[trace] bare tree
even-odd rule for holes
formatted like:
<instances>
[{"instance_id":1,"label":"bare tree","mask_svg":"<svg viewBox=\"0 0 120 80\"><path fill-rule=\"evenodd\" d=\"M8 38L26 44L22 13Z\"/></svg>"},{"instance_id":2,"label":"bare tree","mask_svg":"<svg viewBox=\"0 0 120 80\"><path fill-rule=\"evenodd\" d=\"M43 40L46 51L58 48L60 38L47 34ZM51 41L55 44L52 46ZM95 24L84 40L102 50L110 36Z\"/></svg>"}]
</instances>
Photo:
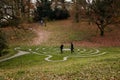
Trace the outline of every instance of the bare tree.
<instances>
[{"instance_id":1,"label":"bare tree","mask_svg":"<svg viewBox=\"0 0 120 80\"><path fill-rule=\"evenodd\" d=\"M91 4L89 0L88 3L89 1L88 8L89 9L88 12L89 12L88 16L92 22L94 22L96 24L100 31L100 35L103 36L104 36L104 32L106 27L110 24L112 24L118 22L119 22L119 17L117 16L120 16L120 14L118 14L119 12L120 6L119 8L120 1L118 0L93 0Z\"/></svg>"},{"instance_id":2,"label":"bare tree","mask_svg":"<svg viewBox=\"0 0 120 80\"><path fill-rule=\"evenodd\" d=\"M72 0L74 4L73 7L74 12L73 10L74 14L74 17L76 22L79 22L81 17L82 17L83 9L86 9L86 1L84 0Z\"/></svg>"}]
</instances>

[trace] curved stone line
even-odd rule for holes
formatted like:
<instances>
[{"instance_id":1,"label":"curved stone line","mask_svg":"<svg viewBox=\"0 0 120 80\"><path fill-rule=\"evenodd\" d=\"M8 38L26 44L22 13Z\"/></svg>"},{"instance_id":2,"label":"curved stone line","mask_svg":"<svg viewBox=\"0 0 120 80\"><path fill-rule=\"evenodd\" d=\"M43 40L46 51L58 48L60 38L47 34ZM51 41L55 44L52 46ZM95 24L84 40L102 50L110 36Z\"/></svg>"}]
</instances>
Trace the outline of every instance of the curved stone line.
<instances>
[{"instance_id":1,"label":"curved stone line","mask_svg":"<svg viewBox=\"0 0 120 80\"><path fill-rule=\"evenodd\" d=\"M96 52L93 53L94 55L80 56L66 56L62 58L64 59L60 60L50 60L50 58L54 57L51 55L40 54L36 52L31 51L33 52L31 53L34 53L38 55L42 55L47 56L47 57L43 59L49 62L59 62L68 60L68 58L73 57L77 57L81 58L79 57L83 58L87 57L85 58L90 57L98 56L106 54L106 52L102 52L101 54L98 54L100 51L97 49L96 48ZM97 54L96 56L95 54L96 54ZM84 51L85 51L85 50L84 49Z\"/></svg>"},{"instance_id":2,"label":"curved stone line","mask_svg":"<svg viewBox=\"0 0 120 80\"><path fill-rule=\"evenodd\" d=\"M13 49L15 50L20 50L21 48L20 47L16 47L16 48Z\"/></svg>"},{"instance_id":3,"label":"curved stone line","mask_svg":"<svg viewBox=\"0 0 120 80\"><path fill-rule=\"evenodd\" d=\"M49 62L59 62L68 60L68 58L73 57L77 57L81 58L79 57L83 58L88 57L99 56L105 54L107 53L105 52L100 53L102 54L97 54L100 52L97 48L96 50L95 48L96 52L90 54L94 54L92 55L80 56L66 56L62 58L64 59L60 60L50 60L50 58L54 57L51 55L40 54L36 52L32 51L32 49L29 49L30 52L34 53L34 54L47 56L47 57L43 59ZM87 50L85 49L84 48L82 52L85 52ZM98 55L95 55L96 54Z\"/></svg>"},{"instance_id":4,"label":"curved stone line","mask_svg":"<svg viewBox=\"0 0 120 80\"><path fill-rule=\"evenodd\" d=\"M87 50L83 48L83 50L79 52L82 53L86 51Z\"/></svg>"},{"instance_id":5,"label":"curved stone line","mask_svg":"<svg viewBox=\"0 0 120 80\"><path fill-rule=\"evenodd\" d=\"M0 62L6 61L11 59L14 58L27 54L30 54L30 52L29 52L18 50L18 53L10 57L2 59L1 61L0 59ZM21 49L19 48L15 48L14 50Z\"/></svg>"},{"instance_id":6,"label":"curved stone line","mask_svg":"<svg viewBox=\"0 0 120 80\"><path fill-rule=\"evenodd\" d=\"M69 56L63 57L63 60L58 60L54 61L52 60L47 60L50 61L55 62L64 61L68 60L68 58L72 57L76 58L74 57L79 58L84 58L91 57L98 56L106 54L106 52L104 52L102 53L97 55L87 56ZM50 59L52 57L48 58Z\"/></svg>"},{"instance_id":7,"label":"curved stone line","mask_svg":"<svg viewBox=\"0 0 120 80\"><path fill-rule=\"evenodd\" d=\"M52 62L57 62L66 61L67 60L69 56L63 57L63 60L50 60L50 58L54 57L51 55L40 54L36 52L31 51L31 52L36 54L39 55L43 55L48 57L44 58L45 61Z\"/></svg>"},{"instance_id":8,"label":"curved stone line","mask_svg":"<svg viewBox=\"0 0 120 80\"><path fill-rule=\"evenodd\" d=\"M36 51L40 50L38 49L40 48L36 48Z\"/></svg>"},{"instance_id":9,"label":"curved stone line","mask_svg":"<svg viewBox=\"0 0 120 80\"><path fill-rule=\"evenodd\" d=\"M85 53L92 53L94 51L92 50L89 51Z\"/></svg>"},{"instance_id":10,"label":"curved stone line","mask_svg":"<svg viewBox=\"0 0 120 80\"><path fill-rule=\"evenodd\" d=\"M22 49L20 47L17 47L13 49L19 52L18 53L10 57L6 58L0 60L0 62L6 61L11 59L14 58L27 54L30 54L30 52L24 51L19 50ZM29 49L29 51L32 51L32 49Z\"/></svg>"},{"instance_id":11,"label":"curved stone line","mask_svg":"<svg viewBox=\"0 0 120 80\"><path fill-rule=\"evenodd\" d=\"M44 60L51 62L56 62L65 61L69 59L67 58L74 57L79 57L83 58L84 57L88 57L99 56L105 54L107 53L105 52L100 53L102 54L98 54L100 51L98 49L94 49L97 51L93 53L90 53L94 55L81 56L66 56L62 58L64 59L60 60L50 60L50 58L54 57L51 55L40 54L36 52L32 51L32 49L28 49L29 52L25 51L21 51L20 49L22 49L20 47L16 47L16 48L13 49L19 52L18 53L10 57L0 60L0 62L2 62L13 58L27 54L30 54L30 52L38 55L43 55L48 57L44 58ZM85 52L86 50L87 49L83 49L83 51L78 52L80 53L81 52ZM38 48L37 48L36 51L40 49ZM95 55L96 54L98 55Z\"/></svg>"},{"instance_id":12,"label":"curved stone line","mask_svg":"<svg viewBox=\"0 0 120 80\"><path fill-rule=\"evenodd\" d=\"M94 53L93 50L91 50L87 52L87 50L83 48L83 50L81 52L79 48L78 53L78 54L82 53L86 52L84 53L96 54L100 52L98 49L94 49L95 51ZM88 55L90 54L85 54Z\"/></svg>"},{"instance_id":13,"label":"curved stone line","mask_svg":"<svg viewBox=\"0 0 120 80\"><path fill-rule=\"evenodd\" d=\"M82 49L84 50L78 52L78 54L86 52L84 53L92 53L93 51L94 50L87 51L86 49Z\"/></svg>"},{"instance_id":14,"label":"curved stone line","mask_svg":"<svg viewBox=\"0 0 120 80\"><path fill-rule=\"evenodd\" d=\"M94 53L93 50L91 50L87 52L86 51L88 50L84 49L78 53L83 53L84 52L92 54L96 54L100 52L98 49L94 49L95 51Z\"/></svg>"},{"instance_id":15,"label":"curved stone line","mask_svg":"<svg viewBox=\"0 0 120 80\"><path fill-rule=\"evenodd\" d=\"M65 57L64 56L62 60L50 60L50 58L54 57L52 55L44 55L49 57L44 58L44 60L48 61L48 62L61 62L61 61L65 61L68 60L68 58L71 58L71 57L76 57L76 58L87 58L87 57L95 57L95 56L100 56L100 55L103 55L106 54L106 52L102 52L101 54L97 54L97 55L90 55L90 56L65 56ZM40 55L40 54L37 54L37 55ZM36 53L35 53L36 54Z\"/></svg>"},{"instance_id":16,"label":"curved stone line","mask_svg":"<svg viewBox=\"0 0 120 80\"><path fill-rule=\"evenodd\" d=\"M95 51L94 53L93 50L91 50L87 52L87 50L85 48L82 52L81 50L82 54L84 52L92 54L96 54L100 52L98 49L94 49Z\"/></svg>"},{"instance_id":17,"label":"curved stone line","mask_svg":"<svg viewBox=\"0 0 120 80\"><path fill-rule=\"evenodd\" d=\"M54 57L50 55L46 55L49 56L45 58L46 61L53 62L59 62L68 60L69 56L63 57L63 60L50 60L50 58Z\"/></svg>"},{"instance_id":18,"label":"curved stone line","mask_svg":"<svg viewBox=\"0 0 120 80\"><path fill-rule=\"evenodd\" d=\"M33 53L41 56L42 55L46 56L48 57L44 58L45 61L54 62L66 61L68 56L64 57L63 56L63 60L50 60L50 58L54 57L51 55L40 54L36 52L30 51Z\"/></svg>"},{"instance_id":19,"label":"curved stone line","mask_svg":"<svg viewBox=\"0 0 120 80\"><path fill-rule=\"evenodd\" d=\"M90 54L96 54L100 52L97 48L96 50L95 48L96 52Z\"/></svg>"}]
</instances>

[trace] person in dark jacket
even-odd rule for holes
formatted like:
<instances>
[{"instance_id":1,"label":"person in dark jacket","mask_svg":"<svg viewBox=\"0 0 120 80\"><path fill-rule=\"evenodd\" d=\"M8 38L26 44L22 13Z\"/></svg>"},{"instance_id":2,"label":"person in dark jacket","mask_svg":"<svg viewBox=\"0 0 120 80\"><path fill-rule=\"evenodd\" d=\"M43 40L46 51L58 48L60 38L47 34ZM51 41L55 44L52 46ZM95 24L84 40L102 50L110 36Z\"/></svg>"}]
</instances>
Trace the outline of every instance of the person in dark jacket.
<instances>
[{"instance_id":1,"label":"person in dark jacket","mask_svg":"<svg viewBox=\"0 0 120 80\"><path fill-rule=\"evenodd\" d=\"M60 49L61 53L63 53L63 49L64 45L62 44L61 43Z\"/></svg>"},{"instance_id":2,"label":"person in dark jacket","mask_svg":"<svg viewBox=\"0 0 120 80\"><path fill-rule=\"evenodd\" d=\"M71 48L71 53L75 52L74 51L74 46L72 42L71 41L71 46L70 50Z\"/></svg>"}]
</instances>

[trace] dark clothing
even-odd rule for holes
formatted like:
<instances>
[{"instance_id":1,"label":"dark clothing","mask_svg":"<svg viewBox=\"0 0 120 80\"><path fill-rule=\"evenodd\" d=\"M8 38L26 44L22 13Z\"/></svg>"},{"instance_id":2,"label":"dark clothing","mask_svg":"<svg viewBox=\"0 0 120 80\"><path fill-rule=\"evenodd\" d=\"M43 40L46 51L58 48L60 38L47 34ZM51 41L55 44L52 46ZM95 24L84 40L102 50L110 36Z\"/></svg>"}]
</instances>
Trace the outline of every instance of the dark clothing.
<instances>
[{"instance_id":1,"label":"dark clothing","mask_svg":"<svg viewBox=\"0 0 120 80\"><path fill-rule=\"evenodd\" d=\"M74 46L72 42L71 44L71 53L75 52L74 51Z\"/></svg>"},{"instance_id":2,"label":"dark clothing","mask_svg":"<svg viewBox=\"0 0 120 80\"><path fill-rule=\"evenodd\" d=\"M63 49L64 45L63 44L60 46L60 50L62 54L63 53Z\"/></svg>"}]
</instances>

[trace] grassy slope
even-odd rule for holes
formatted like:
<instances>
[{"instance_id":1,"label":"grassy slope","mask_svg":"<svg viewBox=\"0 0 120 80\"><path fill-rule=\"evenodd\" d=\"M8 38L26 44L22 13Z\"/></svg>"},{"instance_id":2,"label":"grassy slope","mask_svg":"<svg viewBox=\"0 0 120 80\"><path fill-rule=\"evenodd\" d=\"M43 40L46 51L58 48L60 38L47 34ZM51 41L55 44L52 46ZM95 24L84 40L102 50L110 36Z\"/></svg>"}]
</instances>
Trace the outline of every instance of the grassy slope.
<instances>
[{"instance_id":1,"label":"grassy slope","mask_svg":"<svg viewBox=\"0 0 120 80\"><path fill-rule=\"evenodd\" d=\"M26 44L27 41L29 44L30 41L28 40L30 40L36 36L34 32L35 31L32 31L30 26L27 26L27 24L23 26L27 27L26 28L22 28L18 29L20 28L14 28L8 27L1 29L5 32L6 38L7 40L10 45L11 46L18 45L22 45Z\"/></svg>"},{"instance_id":2,"label":"grassy slope","mask_svg":"<svg viewBox=\"0 0 120 80\"><path fill-rule=\"evenodd\" d=\"M74 41L88 40L91 36L96 34L97 33L93 33L91 28L89 27L85 27L89 25L85 23L84 22L79 25L80 24L72 23L74 22L67 20L69 21L64 20L62 21L58 21L49 23L47 27L46 29L45 27L46 30L51 32L51 36L49 40L49 43L46 44L53 44L64 43ZM80 26L81 25L83 26Z\"/></svg>"},{"instance_id":3,"label":"grassy slope","mask_svg":"<svg viewBox=\"0 0 120 80\"><path fill-rule=\"evenodd\" d=\"M0 63L0 80L41 80L39 79L46 80L88 80L118 80L120 79L119 74L120 76L120 51L120 47L100 47L99 50L108 52L107 53L107 54L100 56L96 57L80 58L70 58L66 61L62 62L48 62L43 59L47 56L39 56L34 54L30 54L19 57ZM44 30L52 32L50 39L45 43L41 44L47 46L31 46L30 49L31 47L34 51L37 47L42 48L37 52L41 52L43 47L47 48L46 52L48 52L48 54L54 55L53 60L57 60L62 58L63 56L70 55L77 55L75 54L70 54L70 52L67 52L61 55L62 54L57 54L56 56L56 52L53 51L54 48L58 48L58 46L61 42L65 42L83 40L89 40L89 39L91 36L90 32L93 36L97 32L91 32L92 31L88 28L84 30L83 27L88 26L86 25L85 25L80 28L76 27L72 27L75 25L73 24L65 24L61 25L61 22L63 23L64 21L62 22L61 20L60 24L59 22L50 22L48 26L43 28ZM28 45L24 46L21 46L23 50L28 50ZM54 44L54 46L50 46L53 44ZM92 48L87 48L88 50ZM84 34L87 33L86 35ZM13 49L12 47L11 50Z\"/></svg>"},{"instance_id":4,"label":"grassy slope","mask_svg":"<svg viewBox=\"0 0 120 80\"><path fill-rule=\"evenodd\" d=\"M37 35L32 31L29 29L32 27L28 27L28 24L24 25L26 27L26 29L24 28L19 28L21 29L16 28L6 27L1 29L5 32L5 35L8 45L9 43L8 48L9 46L8 50L10 54L5 55L3 54L5 56L1 57L0 58L1 59L14 55L16 53L13 48L16 46L25 45L29 45L31 39L35 37Z\"/></svg>"},{"instance_id":5,"label":"grassy slope","mask_svg":"<svg viewBox=\"0 0 120 80\"><path fill-rule=\"evenodd\" d=\"M120 54L119 48L100 48L101 51L107 51L107 54L100 56L96 57L80 58L70 58L66 61L62 62L50 62L44 61L44 58L47 56L40 56L33 54L25 55L8 61L2 62L0 65L0 73L1 77L0 78L6 79L7 78L24 80L42 79L46 79L44 80L52 79L50 80L54 79L56 80L59 78L64 80L65 79L69 80L78 79L96 80L96 79L100 80L104 80L108 79L108 80L112 79L119 80L120 68L119 70L120 64ZM54 55L53 60L57 60L62 58L62 56L69 55L77 55L75 54L71 54L68 52L61 55L56 55L56 53L51 51L54 50L49 47L43 47L48 48L48 50L47 52L52 55ZM42 50L38 51L39 52ZM34 50L34 47L33 48ZM50 53L51 52L53 53Z\"/></svg>"}]
</instances>

